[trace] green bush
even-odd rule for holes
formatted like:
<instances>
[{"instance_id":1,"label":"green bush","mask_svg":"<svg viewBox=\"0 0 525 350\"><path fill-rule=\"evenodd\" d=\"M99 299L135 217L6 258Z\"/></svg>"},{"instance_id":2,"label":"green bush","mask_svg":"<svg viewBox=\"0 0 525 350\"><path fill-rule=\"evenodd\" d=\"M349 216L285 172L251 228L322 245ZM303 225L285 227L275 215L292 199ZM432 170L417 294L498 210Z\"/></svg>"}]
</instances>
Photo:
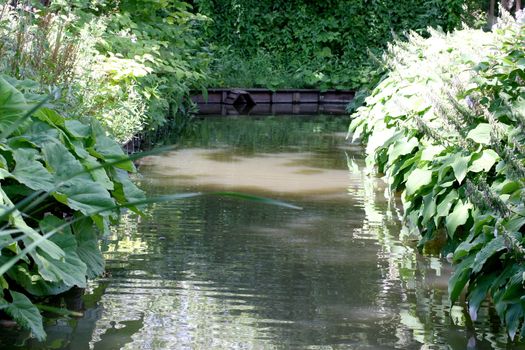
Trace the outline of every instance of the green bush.
<instances>
[{"instance_id":1,"label":"green bush","mask_svg":"<svg viewBox=\"0 0 525 350\"><path fill-rule=\"evenodd\" d=\"M366 106L359 108L353 118L350 128L354 138L367 142L368 164L376 165L379 172L386 174L391 190L401 191L405 220L412 231L421 233L420 247L446 236L446 243L441 250L455 262L455 271L449 282L450 300L455 303L465 288L471 318L475 321L480 303L489 295L512 340L523 322L525 309L523 302L525 267L522 262L525 255L523 234L525 225L525 26L508 19L500 22L499 29L492 33L473 30L463 30L448 35L434 31L428 40L412 33L409 41L392 46L386 59L391 71L366 100ZM520 334L525 334L525 325Z\"/></svg>"},{"instance_id":2,"label":"green bush","mask_svg":"<svg viewBox=\"0 0 525 350\"><path fill-rule=\"evenodd\" d=\"M201 25L206 19L190 12L190 7L186 2L174 0L141 2L129 0L116 2L103 0L94 2L85 0L69 2L56 0L50 3L49 7L42 7L39 1L32 1L33 5L13 7L7 4L0 7L0 72L20 79L28 79L39 83L34 88L35 92L47 93L58 88L53 104L66 117L93 116L120 142L124 143L142 131L156 128L176 116L187 116L192 107L188 97L192 89L202 89L207 78L207 69L210 56L198 38Z\"/></svg>"},{"instance_id":3,"label":"green bush","mask_svg":"<svg viewBox=\"0 0 525 350\"><path fill-rule=\"evenodd\" d=\"M472 6L468 7L464 0L434 1L389 1L385 0L371 1L344 1L340 0L318 1L295 0L291 1L249 0L199 0L196 5L200 12L213 20L207 27L207 38L216 47L215 54L216 60L212 68L214 80L226 86L307 87L334 88L356 88L366 84L382 71L373 57L380 57L387 43L397 36L402 36L406 30L415 30L420 33L426 33L427 26L440 27L449 31L460 26L462 21L472 19L466 14L477 10Z\"/></svg>"},{"instance_id":4,"label":"green bush","mask_svg":"<svg viewBox=\"0 0 525 350\"><path fill-rule=\"evenodd\" d=\"M51 109L43 108L36 109L34 104L28 103L23 94L5 80L0 77L0 310L8 314L23 327L31 330L38 339L45 338L40 311L33 302L47 296L60 294L74 287L86 288L86 278L93 278L103 273L104 265L98 242L102 234L107 233L109 223L116 220L122 206L139 211L129 203L144 200L144 194L129 180L128 173L136 170L116 142L109 138L96 119L86 123L64 118Z\"/></svg>"}]
</instances>

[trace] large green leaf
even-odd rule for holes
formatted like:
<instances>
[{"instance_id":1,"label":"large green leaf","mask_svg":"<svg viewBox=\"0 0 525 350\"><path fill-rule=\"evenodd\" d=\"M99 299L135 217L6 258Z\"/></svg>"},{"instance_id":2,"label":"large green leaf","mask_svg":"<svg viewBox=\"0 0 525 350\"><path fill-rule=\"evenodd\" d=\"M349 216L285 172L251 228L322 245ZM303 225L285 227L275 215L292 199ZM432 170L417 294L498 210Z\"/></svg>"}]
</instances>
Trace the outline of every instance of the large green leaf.
<instances>
[{"instance_id":1,"label":"large green leaf","mask_svg":"<svg viewBox=\"0 0 525 350\"><path fill-rule=\"evenodd\" d=\"M62 282L50 282L45 280L38 271L38 265L30 268L25 262L21 262L9 270L7 274L12 280L25 289L25 291L35 296L43 297L53 295L57 295L67 291L72 287Z\"/></svg>"},{"instance_id":2,"label":"large green leaf","mask_svg":"<svg viewBox=\"0 0 525 350\"><path fill-rule=\"evenodd\" d=\"M452 276L449 280L448 287L449 297L452 303L456 301L468 282L471 272L471 265L474 259L474 256L469 256L461 262L455 266L454 272Z\"/></svg>"},{"instance_id":3,"label":"large green leaf","mask_svg":"<svg viewBox=\"0 0 525 350\"><path fill-rule=\"evenodd\" d=\"M486 144L486 145L490 144L491 138L490 133L491 135L491 128L490 124L486 123L480 123L473 129L467 134L467 138L472 140L480 144Z\"/></svg>"},{"instance_id":4,"label":"large green leaf","mask_svg":"<svg viewBox=\"0 0 525 350\"><path fill-rule=\"evenodd\" d=\"M107 216L110 215L110 211L115 208L115 203L109 194L109 192L98 183L90 179L88 181L83 178L74 178L62 184L53 195L58 201L67 205L71 208L79 211L88 216L94 213L99 213L103 216Z\"/></svg>"},{"instance_id":5,"label":"large green leaf","mask_svg":"<svg viewBox=\"0 0 525 350\"><path fill-rule=\"evenodd\" d=\"M54 142L47 142L42 145L42 150L47 166L52 172L57 182L71 179L74 175L75 178L89 179L89 176L82 165L80 161L75 158L67 148L57 140Z\"/></svg>"},{"instance_id":6,"label":"large green leaf","mask_svg":"<svg viewBox=\"0 0 525 350\"><path fill-rule=\"evenodd\" d=\"M35 117L49 125L58 130L63 127L65 126L65 118L60 115L59 113L54 110L47 108L40 108L34 115Z\"/></svg>"},{"instance_id":7,"label":"large green leaf","mask_svg":"<svg viewBox=\"0 0 525 350\"><path fill-rule=\"evenodd\" d=\"M432 171L429 169L416 169L411 172L407 179L406 184L406 192L408 196L413 194L423 187L430 184L432 181Z\"/></svg>"},{"instance_id":8,"label":"large green leaf","mask_svg":"<svg viewBox=\"0 0 525 350\"><path fill-rule=\"evenodd\" d=\"M468 164L471 158L471 156L462 156L459 153L455 155L454 160L451 165L456 179L461 184L467 174Z\"/></svg>"},{"instance_id":9,"label":"large green leaf","mask_svg":"<svg viewBox=\"0 0 525 350\"><path fill-rule=\"evenodd\" d=\"M417 147L419 143L417 138L413 137L409 139L404 138L400 140L396 141L396 142L389 146L388 153L388 163L391 164L393 163L401 156L409 154Z\"/></svg>"},{"instance_id":10,"label":"large green leaf","mask_svg":"<svg viewBox=\"0 0 525 350\"><path fill-rule=\"evenodd\" d=\"M442 153L445 149L443 146L439 145L431 145L423 148L421 156L421 160L429 161L433 161L435 157Z\"/></svg>"},{"instance_id":11,"label":"large green leaf","mask_svg":"<svg viewBox=\"0 0 525 350\"><path fill-rule=\"evenodd\" d=\"M476 279L476 281L474 285L469 286L468 299L469 313L472 320L475 321L477 318L477 312L479 308L482 301L486 299L490 287L491 287L496 275L495 273L491 273L480 277Z\"/></svg>"},{"instance_id":12,"label":"large green leaf","mask_svg":"<svg viewBox=\"0 0 525 350\"><path fill-rule=\"evenodd\" d=\"M476 254L475 259L472 266L473 273L477 273L481 271L485 262L495 254L500 251L506 249L505 240L504 236L500 235L493 239L486 245Z\"/></svg>"},{"instance_id":13,"label":"large green leaf","mask_svg":"<svg viewBox=\"0 0 525 350\"><path fill-rule=\"evenodd\" d=\"M88 154L86 158L81 161L93 179L95 181L101 185L107 190L111 191L114 190L114 183L109 177L106 169L100 167L101 164L98 162L96 158Z\"/></svg>"},{"instance_id":14,"label":"large green leaf","mask_svg":"<svg viewBox=\"0 0 525 350\"><path fill-rule=\"evenodd\" d=\"M428 193L423 199L422 221L422 225L425 226L428 222L434 215L436 212L436 207L437 209L435 197L433 193Z\"/></svg>"},{"instance_id":15,"label":"large green leaf","mask_svg":"<svg viewBox=\"0 0 525 350\"><path fill-rule=\"evenodd\" d=\"M49 239L59 246L66 254L65 258L59 260L51 258L45 251L34 251L30 253L35 262L38 266L38 270L44 279L51 282L62 282L71 287L76 286L81 287L85 287L86 283L86 274L87 268L85 264L79 257L77 251L77 242L69 227L65 225L65 222L51 215L47 215L40 223L41 228L43 232L49 232L56 229L60 230Z\"/></svg>"},{"instance_id":16,"label":"large green leaf","mask_svg":"<svg viewBox=\"0 0 525 350\"><path fill-rule=\"evenodd\" d=\"M452 212L446 218L446 226L449 236L453 237L456 230L458 226L464 225L467 221L469 217L469 211L472 207L472 203L466 202L466 203L459 199Z\"/></svg>"},{"instance_id":17,"label":"large green leaf","mask_svg":"<svg viewBox=\"0 0 525 350\"><path fill-rule=\"evenodd\" d=\"M471 233L468 238L461 242L454 252L454 261L458 261L462 259L466 256L472 253L473 251L478 250L485 244L485 239L484 235L478 235L473 238Z\"/></svg>"},{"instance_id":18,"label":"large green leaf","mask_svg":"<svg viewBox=\"0 0 525 350\"><path fill-rule=\"evenodd\" d=\"M512 303L508 308L505 314L505 323L507 327L507 331L511 340L513 341L522 318L523 318L524 312L523 307L521 303Z\"/></svg>"},{"instance_id":19,"label":"large green leaf","mask_svg":"<svg viewBox=\"0 0 525 350\"><path fill-rule=\"evenodd\" d=\"M14 209L9 218L10 223L19 230L24 233L24 243L28 245L34 242L39 242L39 248L46 251L49 255L55 259L60 259L64 258L65 254L63 250L54 243L47 239L43 239L41 235L34 229L28 226L23 219L21 214L18 210ZM0 186L0 205L11 209L15 207L14 205ZM2 209L0 209L0 214L2 214Z\"/></svg>"},{"instance_id":20,"label":"large green leaf","mask_svg":"<svg viewBox=\"0 0 525 350\"><path fill-rule=\"evenodd\" d=\"M520 215L517 215L510 218L505 225L505 227L508 231L513 232L519 232L524 225L525 225L525 217Z\"/></svg>"},{"instance_id":21,"label":"large green leaf","mask_svg":"<svg viewBox=\"0 0 525 350\"><path fill-rule=\"evenodd\" d=\"M0 77L0 131L10 128L19 121L19 120L29 109L23 94L21 93L5 80Z\"/></svg>"},{"instance_id":22,"label":"large green leaf","mask_svg":"<svg viewBox=\"0 0 525 350\"><path fill-rule=\"evenodd\" d=\"M456 190L452 188L447 194L438 204L437 206L435 220L439 219L439 218L444 216L448 216L449 212L453 205L457 200L458 198L458 194Z\"/></svg>"},{"instance_id":23,"label":"large green leaf","mask_svg":"<svg viewBox=\"0 0 525 350\"><path fill-rule=\"evenodd\" d=\"M37 150L28 148L16 148L11 151L16 163L15 168L12 173L14 178L21 183L34 190L40 190L48 192L52 190L54 186L54 178L38 159L39 158L39 154Z\"/></svg>"},{"instance_id":24,"label":"large green leaf","mask_svg":"<svg viewBox=\"0 0 525 350\"><path fill-rule=\"evenodd\" d=\"M104 260L99 247L98 238L95 230L93 221L89 218L85 218L74 223L72 227L78 245L77 252L81 260L86 264L87 268L87 278L94 278L103 274L105 267Z\"/></svg>"},{"instance_id":25,"label":"large green leaf","mask_svg":"<svg viewBox=\"0 0 525 350\"><path fill-rule=\"evenodd\" d=\"M518 181L506 180L497 186L494 186L495 190L502 194L509 194L514 192L518 190L523 187L522 186L521 181Z\"/></svg>"},{"instance_id":26,"label":"large green leaf","mask_svg":"<svg viewBox=\"0 0 525 350\"><path fill-rule=\"evenodd\" d=\"M86 138L90 136L91 134L91 127L88 125L84 124L77 120L71 119L66 119L65 122L65 128L70 135L76 138Z\"/></svg>"},{"instance_id":27,"label":"large green leaf","mask_svg":"<svg viewBox=\"0 0 525 350\"><path fill-rule=\"evenodd\" d=\"M115 198L119 204L123 204L127 202L135 202L144 200L145 196L144 192L137 188L137 186L131 182L129 178L128 173L118 169L113 172L113 176L115 183L115 189L112 193ZM134 206L129 208L138 213L141 212Z\"/></svg>"},{"instance_id":28,"label":"large green leaf","mask_svg":"<svg viewBox=\"0 0 525 350\"><path fill-rule=\"evenodd\" d=\"M39 120L33 119L23 135L20 136L20 138L28 142L32 143L35 148L39 147L44 144L48 142L57 142L59 139L60 131L50 125Z\"/></svg>"},{"instance_id":29,"label":"large green leaf","mask_svg":"<svg viewBox=\"0 0 525 350\"><path fill-rule=\"evenodd\" d=\"M4 309L16 322L33 333L38 340L44 340L46 336L43 326L42 316L39 311L25 295L21 293L13 291L9 291L12 298L12 302L7 304L5 300L1 300L0 305L7 305Z\"/></svg>"},{"instance_id":30,"label":"large green leaf","mask_svg":"<svg viewBox=\"0 0 525 350\"><path fill-rule=\"evenodd\" d=\"M482 172L480 171L488 172L493 166L499 158L499 155L493 150L488 149L484 150L479 158L473 161L468 170L474 172Z\"/></svg>"},{"instance_id":31,"label":"large green leaf","mask_svg":"<svg viewBox=\"0 0 525 350\"><path fill-rule=\"evenodd\" d=\"M128 157L123 151L120 145L113 140L103 134L99 133L96 137L96 142L93 155L103 159L104 160L110 162L116 162L114 166L120 168L129 172L133 172L136 170L134 165L128 158Z\"/></svg>"},{"instance_id":32,"label":"large green leaf","mask_svg":"<svg viewBox=\"0 0 525 350\"><path fill-rule=\"evenodd\" d=\"M54 142L48 142L43 147L43 152L46 163L52 170L58 187L53 195L59 201L67 205L73 209L78 210L87 215L101 210L102 209L114 207L115 203L110 194L102 185L94 180L79 161L62 145ZM108 213L103 214L108 216Z\"/></svg>"}]
</instances>

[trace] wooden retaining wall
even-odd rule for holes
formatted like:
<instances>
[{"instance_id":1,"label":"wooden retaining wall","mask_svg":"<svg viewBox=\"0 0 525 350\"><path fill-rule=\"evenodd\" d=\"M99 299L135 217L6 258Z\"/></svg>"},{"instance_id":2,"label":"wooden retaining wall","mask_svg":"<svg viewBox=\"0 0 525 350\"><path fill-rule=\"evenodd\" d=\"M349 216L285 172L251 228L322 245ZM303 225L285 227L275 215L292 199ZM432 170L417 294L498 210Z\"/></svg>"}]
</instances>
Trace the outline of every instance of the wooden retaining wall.
<instances>
[{"instance_id":1,"label":"wooden retaining wall","mask_svg":"<svg viewBox=\"0 0 525 350\"><path fill-rule=\"evenodd\" d=\"M312 89L286 89L273 91L268 89L253 88L255 89L209 89L207 98L202 95L197 95L192 96L192 100L198 105L199 110L199 114L210 115L269 114L317 114L321 113L338 114L344 114L346 111L346 105L353 100L355 93L349 90L330 90L324 91Z\"/></svg>"}]
</instances>

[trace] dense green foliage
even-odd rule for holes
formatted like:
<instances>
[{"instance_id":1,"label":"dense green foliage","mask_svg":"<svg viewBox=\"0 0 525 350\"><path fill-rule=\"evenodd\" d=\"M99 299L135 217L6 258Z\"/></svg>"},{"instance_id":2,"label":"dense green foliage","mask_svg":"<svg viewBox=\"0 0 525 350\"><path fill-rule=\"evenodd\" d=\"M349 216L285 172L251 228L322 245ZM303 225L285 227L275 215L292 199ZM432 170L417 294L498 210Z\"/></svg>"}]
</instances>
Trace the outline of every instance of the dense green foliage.
<instances>
[{"instance_id":1,"label":"dense green foliage","mask_svg":"<svg viewBox=\"0 0 525 350\"><path fill-rule=\"evenodd\" d=\"M136 170L116 142L107 136L98 122L93 119L88 123L82 123L77 120L64 118L51 109L43 108L38 109L26 100L23 94L7 81L0 78L0 296L0 310L5 312L23 327L31 330L39 340L45 337L40 312L28 297L34 300L47 296L60 294L75 286L86 287L86 278L92 278L104 273L104 264L98 242L101 235L107 232L109 223L117 219L122 205L138 210L129 203L143 200L143 193L129 180L128 173Z\"/></svg>"},{"instance_id":2,"label":"dense green foliage","mask_svg":"<svg viewBox=\"0 0 525 350\"><path fill-rule=\"evenodd\" d=\"M41 6L39 1L26 1L16 7L3 5L0 12L0 69L2 73L21 79L29 79L36 83L26 84L26 88L36 92L56 91L54 105L66 117L95 116L119 141L124 142L143 130L154 128L179 115L187 115L191 105L187 98L191 89L201 89L204 85L209 57L199 38L198 31L205 18L190 12L191 8L185 1L172 0L143 2L130 0L118 1L103 0L97 1L80 0L76 1L52 1L49 6Z\"/></svg>"},{"instance_id":3,"label":"dense green foliage","mask_svg":"<svg viewBox=\"0 0 525 350\"><path fill-rule=\"evenodd\" d=\"M451 301L456 301L467 284L471 318L475 318L480 302L489 294L513 338L525 315L523 281L524 178L525 36L523 26L511 23L496 33L466 30L449 35L443 34L460 26L465 14L478 9L473 1L356 1L198 0L198 10L213 20L195 12L186 0L106 0L44 1L3 1L0 13L0 309L40 339L45 338L40 311L34 302L86 284L86 279L101 275L104 265L97 242L124 205L136 211L130 202L143 200L143 194L127 177L134 169L116 141L125 142L146 129L158 128L168 120L185 121L192 107L188 98L191 90L204 89L207 84L222 85L288 87L353 88L378 80L385 67L372 59L380 56L388 42L410 29L416 31L391 49L387 62L391 71L355 116L351 129L366 142L370 161L389 177L392 190L402 190L407 223L422 233L421 246L447 233L446 250L458 265L450 284ZM302 137L303 129L292 133L276 123L275 134L284 139ZM219 128L207 132L210 140L228 132ZM239 144L255 144L257 140L240 138ZM52 94L44 109L41 95ZM269 200L224 193L252 200ZM204 41L208 40L213 50L208 50ZM443 30L426 30L429 25Z\"/></svg>"},{"instance_id":4,"label":"dense green foliage","mask_svg":"<svg viewBox=\"0 0 525 350\"><path fill-rule=\"evenodd\" d=\"M427 26L440 27L448 31L460 26L462 20L470 20L467 14L479 10L479 2L458 0L438 1L391 1L387 0L371 1L350 1L332 0L328 1L212 0L199 0L196 5L200 12L213 20L208 26L207 36L215 48L217 58L213 67L213 81L223 86L243 86L349 88L360 87L379 75L378 65L372 57L379 57L389 41L410 29L425 34ZM472 3L471 8L466 5Z\"/></svg>"},{"instance_id":5,"label":"dense green foliage","mask_svg":"<svg viewBox=\"0 0 525 350\"><path fill-rule=\"evenodd\" d=\"M351 128L354 139L360 138L367 143L368 160L387 176L392 191L401 191L405 218L412 230L421 233L421 246L447 238L443 250L456 263L455 272L449 283L450 300L456 302L466 286L470 317L475 321L480 304L488 295L493 300L497 313L506 326L509 334L513 339L522 323L521 336L525 335L524 275L525 176L525 26L509 19L494 32L486 33L474 30L464 30L448 35L434 31L431 38L426 40L413 33L409 42L395 44L386 58L391 71L353 117Z\"/></svg>"}]
</instances>

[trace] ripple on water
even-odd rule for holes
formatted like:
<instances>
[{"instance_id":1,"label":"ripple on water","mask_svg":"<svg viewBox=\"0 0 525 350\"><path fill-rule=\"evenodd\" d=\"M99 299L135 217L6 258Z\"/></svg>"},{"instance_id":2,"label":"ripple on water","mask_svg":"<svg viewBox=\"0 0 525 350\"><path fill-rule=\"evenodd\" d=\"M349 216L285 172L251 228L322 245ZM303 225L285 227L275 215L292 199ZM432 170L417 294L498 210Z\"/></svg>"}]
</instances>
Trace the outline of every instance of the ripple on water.
<instances>
[{"instance_id":1,"label":"ripple on water","mask_svg":"<svg viewBox=\"0 0 525 350\"><path fill-rule=\"evenodd\" d=\"M464 349L506 349L507 339L487 302L482 305L475 331L471 329L461 306L450 307L447 295L447 280L451 273L449 265L438 257L421 257L412 246L399 239L400 226L398 209L384 197L386 185L364 173L362 148L347 144L338 132L346 130L346 120L261 120L248 124L240 120L217 119L202 121L196 128L197 139L182 142L192 146L142 160L140 182L152 195L223 190L243 191L291 202L302 207L301 211L216 196L205 196L168 203L158 203L146 208L144 218L127 212L121 223L103 242L109 275L91 283L84 298L85 316L75 320L50 320L47 326L50 341L42 346L31 341L17 348L110 349ZM10 333L0 338L0 347L22 342L24 335Z\"/></svg>"}]
</instances>

